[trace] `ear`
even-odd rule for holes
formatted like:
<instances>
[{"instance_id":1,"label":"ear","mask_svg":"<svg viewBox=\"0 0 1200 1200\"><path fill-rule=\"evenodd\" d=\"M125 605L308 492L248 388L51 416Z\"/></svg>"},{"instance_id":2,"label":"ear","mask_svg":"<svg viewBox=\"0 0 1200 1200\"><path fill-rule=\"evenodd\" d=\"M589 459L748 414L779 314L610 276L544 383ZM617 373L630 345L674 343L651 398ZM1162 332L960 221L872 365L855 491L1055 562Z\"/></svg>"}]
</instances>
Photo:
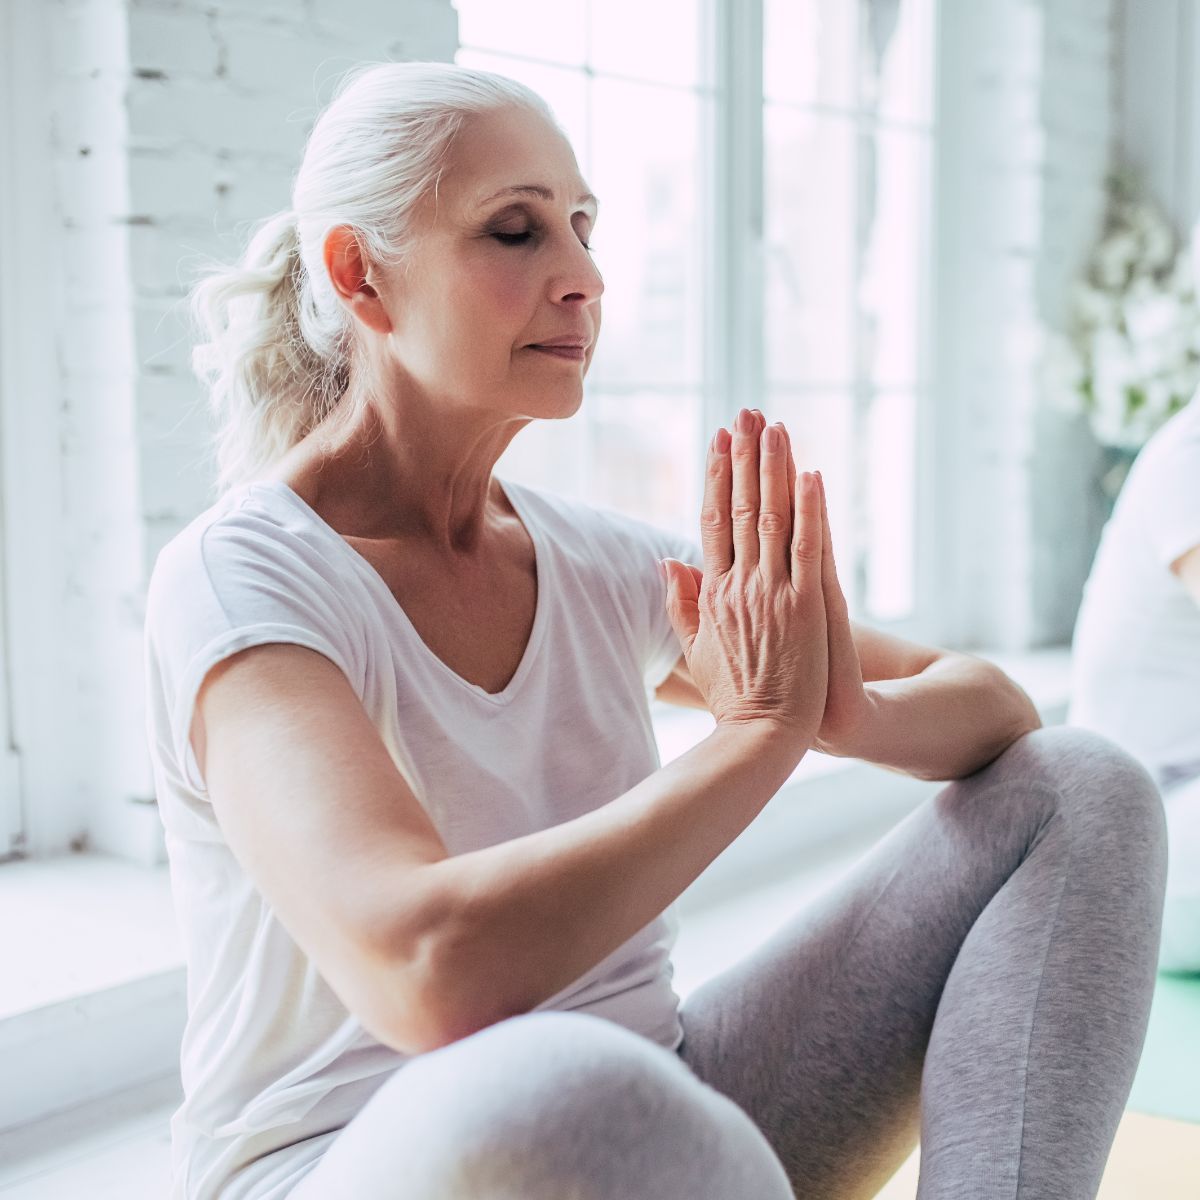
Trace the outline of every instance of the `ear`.
<instances>
[{"instance_id":1,"label":"ear","mask_svg":"<svg viewBox=\"0 0 1200 1200\"><path fill-rule=\"evenodd\" d=\"M390 317L377 291L367 280L370 268L357 235L350 226L340 225L331 229L326 237L323 250L324 262L333 287L355 316L368 327L382 334L390 332L393 327Z\"/></svg>"}]
</instances>

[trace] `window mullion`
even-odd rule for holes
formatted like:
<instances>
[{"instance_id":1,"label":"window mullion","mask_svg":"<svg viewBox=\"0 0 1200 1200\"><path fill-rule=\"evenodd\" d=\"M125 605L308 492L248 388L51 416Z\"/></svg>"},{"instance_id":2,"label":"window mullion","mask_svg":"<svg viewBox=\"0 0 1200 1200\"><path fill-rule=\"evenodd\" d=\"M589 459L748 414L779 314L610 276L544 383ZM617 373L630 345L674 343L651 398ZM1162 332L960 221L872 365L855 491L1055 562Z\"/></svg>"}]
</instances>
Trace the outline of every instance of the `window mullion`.
<instances>
[{"instance_id":1,"label":"window mullion","mask_svg":"<svg viewBox=\"0 0 1200 1200\"><path fill-rule=\"evenodd\" d=\"M730 423L739 408L764 406L763 267L764 214L763 209L763 137L762 0L711 0L708 25L712 49L709 59L715 91L710 164L710 302L707 315L704 430Z\"/></svg>"}]
</instances>

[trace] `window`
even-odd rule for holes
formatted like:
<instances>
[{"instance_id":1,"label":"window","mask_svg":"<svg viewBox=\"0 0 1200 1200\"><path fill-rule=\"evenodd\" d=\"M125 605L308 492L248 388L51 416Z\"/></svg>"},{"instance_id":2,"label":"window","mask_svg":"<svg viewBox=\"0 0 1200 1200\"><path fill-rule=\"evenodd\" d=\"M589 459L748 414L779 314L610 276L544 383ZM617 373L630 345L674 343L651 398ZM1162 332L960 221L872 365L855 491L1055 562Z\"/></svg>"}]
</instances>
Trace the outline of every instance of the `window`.
<instances>
[{"instance_id":1,"label":"window","mask_svg":"<svg viewBox=\"0 0 1200 1200\"><path fill-rule=\"evenodd\" d=\"M921 578L923 511L931 502L919 462L928 449L918 437L930 391L926 368L935 0L666 0L654 5L625 0L532 0L522 5L456 0L461 48L455 61L513 76L544 96L571 137L582 172L600 199L595 255L606 282L602 332L579 413L568 422L535 422L512 442L499 467L519 479L618 508L695 537L707 438L744 403L789 426L801 466L819 466L826 478L839 572L852 612L875 625L937 640Z\"/></svg>"}]
</instances>

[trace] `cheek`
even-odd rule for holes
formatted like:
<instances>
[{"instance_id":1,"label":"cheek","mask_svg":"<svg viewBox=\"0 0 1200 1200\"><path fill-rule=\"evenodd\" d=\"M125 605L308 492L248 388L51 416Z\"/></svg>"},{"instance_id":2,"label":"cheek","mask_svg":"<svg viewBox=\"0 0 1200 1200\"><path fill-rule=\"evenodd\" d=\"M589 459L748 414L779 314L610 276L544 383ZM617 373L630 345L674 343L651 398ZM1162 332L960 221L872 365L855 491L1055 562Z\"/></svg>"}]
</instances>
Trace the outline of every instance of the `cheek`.
<instances>
[{"instance_id":1,"label":"cheek","mask_svg":"<svg viewBox=\"0 0 1200 1200\"><path fill-rule=\"evenodd\" d=\"M522 270L515 261L489 255L473 263L462 272L454 289L453 301L460 318L454 322L465 336L476 342L490 330L502 340L506 338L510 341L527 326L536 288L530 273Z\"/></svg>"}]
</instances>

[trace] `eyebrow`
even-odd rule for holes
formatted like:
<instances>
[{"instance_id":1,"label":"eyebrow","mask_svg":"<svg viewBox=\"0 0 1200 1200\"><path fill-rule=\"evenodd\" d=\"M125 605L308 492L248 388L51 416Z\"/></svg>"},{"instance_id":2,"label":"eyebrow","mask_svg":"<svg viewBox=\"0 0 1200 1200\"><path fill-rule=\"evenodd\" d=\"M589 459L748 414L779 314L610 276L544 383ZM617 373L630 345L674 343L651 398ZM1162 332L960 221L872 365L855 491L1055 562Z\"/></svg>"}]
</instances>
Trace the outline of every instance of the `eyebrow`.
<instances>
[{"instance_id":1,"label":"eyebrow","mask_svg":"<svg viewBox=\"0 0 1200 1200\"><path fill-rule=\"evenodd\" d=\"M509 187L501 190L478 202L481 206L504 196L512 194L521 195L534 195L549 202L555 201L555 194L552 189L539 184L524 184ZM577 199L576 203L580 205L589 206L594 210L598 210L598 200L596 196L590 193L585 193Z\"/></svg>"}]
</instances>

